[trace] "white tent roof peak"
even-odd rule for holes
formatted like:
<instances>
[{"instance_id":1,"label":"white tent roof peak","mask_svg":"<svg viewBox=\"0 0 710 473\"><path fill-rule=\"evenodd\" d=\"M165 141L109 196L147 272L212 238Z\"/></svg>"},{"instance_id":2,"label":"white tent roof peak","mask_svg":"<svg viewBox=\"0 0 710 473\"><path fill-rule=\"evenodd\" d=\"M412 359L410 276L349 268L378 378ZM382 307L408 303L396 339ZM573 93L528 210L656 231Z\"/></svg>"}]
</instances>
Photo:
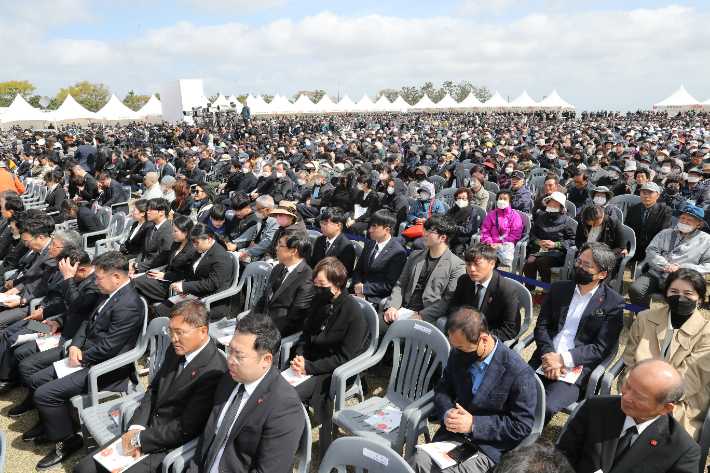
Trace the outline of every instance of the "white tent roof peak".
<instances>
[{"instance_id":1,"label":"white tent roof peak","mask_svg":"<svg viewBox=\"0 0 710 473\"><path fill-rule=\"evenodd\" d=\"M294 111L298 112L307 113L311 113L316 110L315 105L305 94L301 94L297 100L293 103L293 107Z\"/></svg>"},{"instance_id":2,"label":"white tent roof peak","mask_svg":"<svg viewBox=\"0 0 710 473\"><path fill-rule=\"evenodd\" d=\"M392 103L388 100L384 94L375 102L375 103L373 107L375 110L382 111L386 111L393 110L392 105Z\"/></svg>"},{"instance_id":3,"label":"white tent roof peak","mask_svg":"<svg viewBox=\"0 0 710 473\"><path fill-rule=\"evenodd\" d=\"M425 94L417 103L410 108L415 109L426 109L437 108L436 104L429 98L427 94Z\"/></svg>"},{"instance_id":4,"label":"white tent roof peak","mask_svg":"<svg viewBox=\"0 0 710 473\"><path fill-rule=\"evenodd\" d=\"M443 109L454 109L459 107L459 104L452 98L448 92L447 92L445 96L436 104L436 108Z\"/></svg>"},{"instance_id":5,"label":"white tent roof peak","mask_svg":"<svg viewBox=\"0 0 710 473\"><path fill-rule=\"evenodd\" d=\"M330 112L336 110L336 106L331 99L327 95L323 95L322 97L315 106L315 110L319 113L325 113Z\"/></svg>"},{"instance_id":6,"label":"white tent roof peak","mask_svg":"<svg viewBox=\"0 0 710 473\"><path fill-rule=\"evenodd\" d=\"M653 106L654 109L661 108L661 109L684 110L695 108L701 103L691 96L682 85L669 97Z\"/></svg>"},{"instance_id":7,"label":"white tent roof peak","mask_svg":"<svg viewBox=\"0 0 710 473\"><path fill-rule=\"evenodd\" d=\"M528 95L525 88L522 93L515 99L507 105L506 109L513 110L528 110L532 111L538 104Z\"/></svg>"},{"instance_id":8,"label":"white tent roof peak","mask_svg":"<svg viewBox=\"0 0 710 473\"><path fill-rule=\"evenodd\" d=\"M406 111L413 107L404 100L401 95L398 95L398 96L392 104L392 110L399 111Z\"/></svg>"},{"instance_id":9,"label":"white tent roof peak","mask_svg":"<svg viewBox=\"0 0 710 473\"><path fill-rule=\"evenodd\" d=\"M115 93L114 93L105 106L100 110L97 113L100 119L108 121L127 120L136 120L140 118L140 114L130 109L122 103Z\"/></svg>"},{"instance_id":10,"label":"white tent roof peak","mask_svg":"<svg viewBox=\"0 0 710 473\"><path fill-rule=\"evenodd\" d=\"M490 99L483 104L483 108L492 109L497 109L502 110L509 105L507 101L496 91Z\"/></svg>"},{"instance_id":11,"label":"white tent roof peak","mask_svg":"<svg viewBox=\"0 0 710 473\"><path fill-rule=\"evenodd\" d=\"M147 117L152 116L162 116L162 106L160 102L154 94L150 98L138 112L137 111L138 115Z\"/></svg>"},{"instance_id":12,"label":"white tent roof peak","mask_svg":"<svg viewBox=\"0 0 710 473\"><path fill-rule=\"evenodd\" d=\"M375 109L375 105L369 97L365 94L357 103L357 109L363 111L371 111Z\"/></svg>"},{"instance_id":13,"label":"white tent roof peak","mask_svg":"<svg viewBox=\"0 0 710 473\"><path fill-rule=\"evenodd\" d=\"M568 103L559 96L557 92L553 89L551 93L540 102L536 105L538 110L544 109L561 110L570 109L574 109L574 106Z\"/></svg>"},{"instance_id":14,"label":"white tent roof peak","mask_svg":"<svg viewBox=\"0 0 710 473\"><path fill-rule=\"evenodd\" d=\"M221 92L219 95L212 104L214 105L212 106L229 106L229 102L226 98Z\"/></svg>"},{"instance_id":15,"label":"white tent roof peak","mask_svg":"<svg viewBox=\"0 0 710 473\"><path fill-rule=\"evenodd\" d=\"M462 101L458 104L459 108L466 109L470 109L477 110L483 107L483 102L482 104L479 100L471 91L468 96Z\"/></svg>"},{"instance_id":16,"label":"white tent roof peak","mask_svg":"<svg viewBox=\"0 0 710 473\"><path fill-rule=\"evenodd\" d=\"M348 112L356 110L357 108L356 104L346 95L336 104L336 110L343 112Z\"/></svg>"},{"instance_id":17,"label":"white tent roof peak","mask_svg":"<svg viewBox=\"0 0 710 473\"><path fill-rule=\"evenodd\" d=\"M31 106L22 96L18 94L13 101L10 106L5 109L0 115L0 121L3 125L12 123L19 124L18 122L22 122L23 128L33 126L36 128L43 128L43 121L50 121L54 119L50 113L45 113Z\"/></svg>"},{"instance_id":18,"label":"white tent roof peak","mask_svg":"<svg viewBox=\"0 0 710 473\"><path fill-rule=\"evenodd\" d=\"M84 119L100 120L100 118L97 114L86 109L75 100L71 94L68 94L61 106L54 112L54 117L55 121L66 121Z\"/></svg>"}]
</instances>

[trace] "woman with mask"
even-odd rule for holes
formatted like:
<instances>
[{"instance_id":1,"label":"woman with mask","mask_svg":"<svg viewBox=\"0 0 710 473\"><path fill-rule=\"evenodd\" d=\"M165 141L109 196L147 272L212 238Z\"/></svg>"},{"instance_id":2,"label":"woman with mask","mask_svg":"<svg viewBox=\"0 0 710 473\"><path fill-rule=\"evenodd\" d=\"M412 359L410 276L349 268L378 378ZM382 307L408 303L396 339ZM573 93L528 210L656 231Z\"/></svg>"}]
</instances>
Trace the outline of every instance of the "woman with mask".
<instances>
[{"instance_id":1,"label":"woman with mask","mask_svg":"<svg viewBox=\"0 0 710 473\"><path fill-rule=\"evenodd\" d=\"M416 191L421 184L423 182L427 179L428 175L427 168L424 166L418 166L414 171L414 178L408 183L407 188L406 197L416 198Z\"/></svg>"},{"instance_id":2,"label":"woman with mask","mask_svg":"<svg viewBox=\"0 0 710 473\"><path fill-rule=\"evenodd\" d=\"M511 265L516 243L521 239L523 230L523 224L520 216L510 205L514 196L511 190L503 189L497 193L496 208L489 212L482 224L481 231L481 242L491 244L496 250L498 257L498 261L507 266Z\"/></svg>"},{"instance_id":3,"label":"woman with mask","mask_svg":"<svg viewBox=\"0 0 710 473\"><path fill-rule=\"evenodd\" d=\"M503 164L502 169L503 171L498 177L497 183L500 189L509 189L511 185L511 181L510 176L514 170L519 170L516 162L512 160L508 160Z\"/></svg>"},{"instance_id":4,"label":"woman with mask","mask_svg":"<svg viewBox=\"0 0 710 473\"><path fill-rule=\"evenodd\" d=\"M687 200L680 192L684 182L684 180L680 174L672 174L666 178L664 189L659 199L659 202L667 206L673 210L673 216L679 216L681 211L687 204Z\"/></svg>"},{"instance_id":5,"label":"woman with mask","mask_svg":"<svg viewBox=\"0 0 710 473\"><path fill-rule=\"evenodd\" d=\"M613 192L606 187L602 186L597 188L589 190L589 197L595 205L600 206L606 215L611 218L616 218L615 212L607 210L610 200L614 197Z\"/></svg>"},{"instance_id":6,"label":"woman with mask","mask_svg":"<svg viewBox=\"0 0 710 473\"><path fill-rule=\"evenodd\" d=\"M358 236L365 237L369 225L370 215L381 207L378 194L371 189L372 181L369 174L358 176L357 183L358 193L356 199L354 209L354 214L349 217L346 223L347 230L342 230Z\"/></svg>"},{"instance_id":7,"label":"woman with mask","mask_svg":"<svg viewBox=\"0 0 710 473\"><path fill-rule=\"evenodd\" d=\"M308 401L319 423L327 423L333 411L332 401L329 396L332 373L339 366L352 360L362 352L367 330L367 325L361 306L346 289L348 277L347 270L340 261L333 257L326 257L317 264L313 270L314 296L302 333L294 349L295 355L291 361L291 369L297 375L307 375L312 376L294 388L302 401Z\"/></svg>"},{"instance_id":8,"label":"woman with mask","mask_svg":"<svg viewBox=\"0 0 710 473\"><path fill-rule=\"evenodd\" d=\"M575 246L580 249L584 243L591 242L599 242L607 244L614 254L616 261L616 265L611 275L612 279L615 276L621 261L628 253L627 244L627 240L623 231L622 223L616 219L612 218L605 213L601 206L593 203L586 206L580 211L580 219L581 223L577 226L577 231L575 239Z\"/></svg>"},{"instance_id":9,"label":"woman with mask","mask_svg":"<svg viewBox=\"0 0 710 473\"><path fill-rule=\"evenodd\" d=\"M352 212L353 210L358 191L355 172L350 168L343 173L339 183L335 188L331 197L330 206L339 207L345 212Z\"/></svg>"},{"instance_id":10,"label":"woman with mask","mask_svg":"<svg viewBox=\"0 0 710 473\"><path fill-rule=\"evenodd\" d=\"M179 214L180 215L190 216L191 208L194 201L190 191L190 186L185 180L178 180L172 185L172 189L175 195L175 199L170 203L172 216Z\"/></svg>"},{"instance_id":11,"label":"woman with mask","mask_svg":"<svg viewBox=\"0 0 710 473\"><path fill-rule=\"evenodd\" d=\"M710 322L704 318L700 311L705 301L706 291L705 279L700 273L692 269L680 268L669 275L666 282L667 286L664 296L666 303L663 307L650 309L639 313L631 326L626 347L623 356L624 369L618 379L619 392L625 381L631 368L639 361L649 358L658 358L666 361L678 370L686 385L686 393L675 406L672 415L697 442L706 416L710 399L710 392L707 388L710 384Z\"/></svg>"},{"instance_id":12,"label":"woman with mask","mask_svg":"<svg viewBox=\"0 0 710 473\"><path fill-rule=\"evenodd\" d=\"M551 268L563 266L565 259L566 253L570 247L574 245L575 233L573 219L567 215L565 206L567 198L559 192L554 192L543 200L546 210L538 216L531 230L527 247L528 256L523 268L524 275L531 279L537 279L548 284L551 280ZM526 285L533 297L533 304L542 303L547 295L547 291L538 289L531 285Z\"/></svg>"},{"instance_id":13,"label":"woman with mask","mask_svg":"<svg viewBox=\"0 0 710 473\"><path fill-rule=\"evenodd\" d=\"M287 229L300 229L306 233L307 229L303 221L297 217L297 212L296 205L288 201L281 201L278 207L270 212L269 217L274 218L278 222L278 227L275 231L273 236L263 256L264 260L270 263L278 264L276 257L277 252L276 248ZM309 253L308 258L311 258Z\"/></svg>"},{"instance_id":14,"label":"woman with mask","mask_svg":"<svg viewBox=\"0 0 710 473\"><path fill-rule=\"evenodd\" d=\"M488 192L485 188L485 178L481 172L472 172L469 185L472 191L471 202L473 205L477 205L485 210L488 206L490 196Z\"/></svg>"},{"instance_id":15,"label":"woman with mask","mask_svg":"<svg viewBox=\"0 0 710 473\"><path fill-rule=\"evenodd\" d=\"M404 183L399 178L391 178L387 181L387 185L385 194L380 201L380 207L391 211L396 215L397 221L396 229L393 229L393 236L398 231L400 223L406 221L409 206L407 198L405 197L406 187Z\"/></svg>"},{"instance_id":16,"label":"woman with mask","mask_svg":"<svg viewBox=\"0 0 710 473\"><path fill-rule=\"evenodd\" d=\"M440 200L435 199L435 189L433 183L426 181L420 185L418 192L418 198L412 206L407 215L407 219L408 223L407 228L414 225L423 225L427 218L434 213L445 213L446 209ZM422 236L409 236L401 235L396 238L403 247L408 243L412 243L412 249L417 250L423 249L423 240Z\"/></svg>"},{"instance_id":17,"label":"woman with mask","mask_svg":"<svg viewBox=\"0 0 710 473\"><path fill-rule=\"evenodd\" d=\"M471 189L464 187L459 187L456 192L454 204L446 214L452 218L456 225L456 231L449 245L450 250L457 256L462 257L463 253L470 242L473 235L477 233L479 228L478 213L474 210L472 202L472 193Z\"/></svg>"}]
</instances>

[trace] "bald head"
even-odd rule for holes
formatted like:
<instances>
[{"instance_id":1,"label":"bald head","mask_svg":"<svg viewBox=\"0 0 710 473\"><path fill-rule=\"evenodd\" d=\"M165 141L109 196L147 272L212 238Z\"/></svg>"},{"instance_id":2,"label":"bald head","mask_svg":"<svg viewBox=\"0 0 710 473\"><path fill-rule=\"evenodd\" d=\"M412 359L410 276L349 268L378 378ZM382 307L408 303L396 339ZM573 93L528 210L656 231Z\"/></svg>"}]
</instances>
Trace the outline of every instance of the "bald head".
<instances>
[{"instance_id":1,"label":"bald head","mask_svg":"<svg viewBox=\"0 0 710 473\"><path fill-rule=\"evenodd\" d=\"M676 403L685 395L685 384L677 370L667 363L659 359L647 359L639 362L631 370L622 388L621 408L624 413L635 419L639 423L644 422L668 413L672 411Z\"/></svg>"},{"instance_id":2,"label":"bald head","mask_svg":"<svg viewBox=\"0 0 710 473\"><path fill-rule=\"evenodd\" d=\"M158 182L159 177L158 173L154 172L148 172L145 177L144 182L145 180L146 187L151 187L156 183Z\"/></svg>"}]
</instances>

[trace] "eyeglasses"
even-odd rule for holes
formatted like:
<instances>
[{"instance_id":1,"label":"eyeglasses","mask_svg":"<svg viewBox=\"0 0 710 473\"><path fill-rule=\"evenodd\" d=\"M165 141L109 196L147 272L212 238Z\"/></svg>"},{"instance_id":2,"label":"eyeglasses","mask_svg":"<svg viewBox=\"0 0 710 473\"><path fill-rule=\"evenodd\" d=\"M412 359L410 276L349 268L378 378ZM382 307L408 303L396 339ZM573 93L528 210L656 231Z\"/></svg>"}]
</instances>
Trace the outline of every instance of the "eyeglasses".
<instances>
[{"instance_id":1,"label":"eyeglasses","mask_svg":"<svg viewBox=\"0 0 710 473\"><path fill-rule=\"evenodd\" d=\"M60 246L56 244L55 244L54 240L52 240L49 245L51 248L55 248L62 249L64 248L64 246Z\"/></svg>"},{"instance_id":2,"label":"eyeglasses","mask_svg":"<svg viewBox=\"0 0 710 473\"><path fill-rule=\"evenodd\" d=\"M328 226L332 226L340 224L338 223L328 221L322 221L321 223L321 227Z\"/></svg>"},{"instance_id":3,"label":"eyeglasses","mask_svg":"<svg viewBox=\"0 0 710 473\"><path fill-rule=\"evenodd\" d=\"M179 331L178 331L171 329L166 329L165 333L169 336L170 339L175 339L180 340L185 334L198 329L202 327L203 326L199 326L189 330Z\"/></svg>"},{"instance_id":4,"label":"eyeglasses","mask_svg":"<svg viewBox=\"0 0 710 473\"><path fill-rule=\"evenodd\" d=\"M40 236L40 235L37 236L29 240L26 240L22 239L22 241L25 246L30 246L28 245Z\"/></svg>"},{"instance_id":5,"label":"eyeglasses","mask_svg":"<svg viewBox=\"0 0 710 473\"><path fill-rule=\"evenodd\" d=\"M425 229L423 231L423 236L438 235L439 235L438 232Z\"/></svg>"},{"instance_id":6,"label":"eyeglasses","mask_svg":"<svg viewBox=\"0 0 710 473\"><path fill-rule=\"evenodd\" d=\"M193 193L194 195L205 192L202 190L194 190Z\"/></svg>"},{"instance_id":7,"label":"eyeglasses","mask_svg":"<svg viewBox=\"0 0 710 473\"><path fill-rule=\"evenodd\" d=\"M586 262L585 262L578 258L575 262L575 266L580 267L581 265L581 267L589 272L593 271L597 271L596 267Z\"/></svg>"},{"instance_id":8,"label":"eyeglasses","mask_svg":"<svg viewBox=\"0 0 710 473\"><path fill-rule=\"evenodd\" d=\"M111 273L99 278L98 275L95 279L98 281L100 281L117 273Z\"/></svg>"},{"instance_id":9,"label":"eyeglasses","mask_svg":"<svg viewBox=\"0 0 710 473\"><path fill-rule=\"evenodd\" d=\"M248 358L244 358L236 354L231 348L232 347L227 346L226 348L227 360L239 365L243 364L243 363L252 359L260 357L264 355L257 355Z\"/></svg>"}]
</instances>

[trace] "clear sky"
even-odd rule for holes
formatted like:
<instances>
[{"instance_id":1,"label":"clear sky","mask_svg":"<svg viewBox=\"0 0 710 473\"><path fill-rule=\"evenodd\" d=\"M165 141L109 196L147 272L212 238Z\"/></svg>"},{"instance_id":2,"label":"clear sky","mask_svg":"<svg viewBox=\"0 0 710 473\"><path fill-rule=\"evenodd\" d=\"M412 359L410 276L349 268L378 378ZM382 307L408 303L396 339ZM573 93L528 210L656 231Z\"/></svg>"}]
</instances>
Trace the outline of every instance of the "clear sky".
<instances>
[{"instance_id":1,"label":"clear sky","mask_svg":"<svg viewBox=\"0 0 710 473\"><path fill-rule=\"evenodd\" d=\"M513 99L525 89L537 102L554 89L579 111L602 109L625 110L648 109L671 94L682 84L700 102L710 98L710 2L697 0L675 5L656 1L537 0L384 1L258 0L124 0L117 2L86 0L0 0L0 50L3 54L0 80L28 79L41 95L54 95L62 87L84 80L105 83L122 98L129 89L140 95L158 92L158 83L180 79L203 78L205 95L251 93L292 95L300 90L324 89L331 96L344 94L355 100L386 87L420 86L429 80L438 88L444 80L467 80Z\"/></svg>"}]
</instances>

